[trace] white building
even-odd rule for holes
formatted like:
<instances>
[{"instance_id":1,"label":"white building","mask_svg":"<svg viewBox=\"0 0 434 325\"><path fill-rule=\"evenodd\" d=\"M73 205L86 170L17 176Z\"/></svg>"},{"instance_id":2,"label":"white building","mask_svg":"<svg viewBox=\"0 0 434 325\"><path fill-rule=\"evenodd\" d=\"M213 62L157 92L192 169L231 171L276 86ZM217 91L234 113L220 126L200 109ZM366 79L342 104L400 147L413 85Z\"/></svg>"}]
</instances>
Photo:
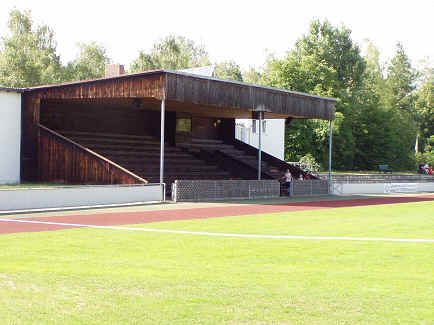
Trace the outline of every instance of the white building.
<instances>
[{"instance_id":1,"label":"white building","mask_svg":"<svg viewBox=\"0 0 434 325\"><path fill-rule=\"evenodd\" d=\"M263 151L279 159L284 160L284 149L285 127L285 119L264 119L262 122L262 126L261 147ZM259 140L259 120L243 119L236 119L236 128L235 135L236 139L244 142L254 147L258 148Z\"/></svg>"},{"instance_id":2,"label":"white building","mask_svg":"<svg viewBox=\"0 0 434 325\"><path fill-rule=\"evenodd\" d=\"M0 184L5 184L20 183L20 154L21 132L21 91L18 89L0 87Z\"/></svg>"}]
</instances>

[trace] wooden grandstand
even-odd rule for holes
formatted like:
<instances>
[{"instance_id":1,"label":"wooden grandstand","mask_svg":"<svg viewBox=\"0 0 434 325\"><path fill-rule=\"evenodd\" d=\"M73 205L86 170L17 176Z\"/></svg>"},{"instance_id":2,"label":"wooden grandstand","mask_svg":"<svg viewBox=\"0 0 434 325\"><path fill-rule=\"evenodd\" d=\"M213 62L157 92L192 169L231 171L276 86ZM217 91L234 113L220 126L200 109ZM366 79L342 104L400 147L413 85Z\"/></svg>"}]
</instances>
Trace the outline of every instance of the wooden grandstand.
<instances>
[{"instance_id":1,"label":"wooden grandstand","mask_svg":"<svg viewBox=\"0 0 434 325\"><path fill-rule=\"evenodd\" d=\"M310 95L163 70L159 70L87 81L30 88L24 90L22 116L22 180L30 181L64 182L69 184L99 184L158 183L162 179L161 158L164 151L164 182L169 185L176 179L256 179L258 166L257 150L235 139L234 128L236 118L250 118L259 109L265 112L265 118L317 118L329 120L334 119L334 99ZM296 177L302 170L263 153L261 164L262 178L267 179L279 178L283 169L289 168ZM164 124L164 141L162 145L161 128Z\"/></svg>"}]
</instances>

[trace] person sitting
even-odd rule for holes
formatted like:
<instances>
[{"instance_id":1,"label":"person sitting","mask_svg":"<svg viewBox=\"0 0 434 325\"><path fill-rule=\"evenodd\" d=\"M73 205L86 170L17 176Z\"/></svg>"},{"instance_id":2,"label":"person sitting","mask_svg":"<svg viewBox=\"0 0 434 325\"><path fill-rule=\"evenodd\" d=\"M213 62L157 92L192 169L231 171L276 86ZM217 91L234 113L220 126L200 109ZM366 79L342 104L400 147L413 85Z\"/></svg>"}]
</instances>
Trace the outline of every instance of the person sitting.
<instances>
[{"instance_id":1,"label":"person sitting","mask_svg":"<svg viewBox=\"0 0 434 325\"><path fill-rule=\"evenodd\" d=\"M429 175L433 175L433 170L432 166L428 166L428 169L427 174Z\"/></svg>"},{"instance_id":2,"label":"person sitting","mask_svg":"<svg viewBox=\"0 0 434 325\"><path fill-rule=\"evenodd\" d=\"M425 172L425 167L423 163L421 163L420 165L419 163L418 174L424 174Z\"/></svg>"}]
</instances>

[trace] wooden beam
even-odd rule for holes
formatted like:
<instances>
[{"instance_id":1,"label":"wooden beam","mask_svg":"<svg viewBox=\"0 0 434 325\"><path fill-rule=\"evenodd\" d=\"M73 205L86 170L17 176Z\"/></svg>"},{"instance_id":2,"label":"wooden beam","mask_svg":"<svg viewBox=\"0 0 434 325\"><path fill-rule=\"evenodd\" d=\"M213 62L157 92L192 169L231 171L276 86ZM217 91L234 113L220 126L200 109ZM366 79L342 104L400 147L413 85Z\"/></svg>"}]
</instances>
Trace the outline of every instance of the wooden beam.
<instances>
[{"instance_id":1,"label":"wooden beam","mask_svg":"<svg viewBox=\"0 0 434 325\"><path fill-rule=\"evenodd\" d=\"M21 179L25 181L38 181L38 150L39 132L37 126L39 124L40 116L40 98L24 93L22 101L21 138L22 136L21 147Z\"/></svg>"}]
</instances>

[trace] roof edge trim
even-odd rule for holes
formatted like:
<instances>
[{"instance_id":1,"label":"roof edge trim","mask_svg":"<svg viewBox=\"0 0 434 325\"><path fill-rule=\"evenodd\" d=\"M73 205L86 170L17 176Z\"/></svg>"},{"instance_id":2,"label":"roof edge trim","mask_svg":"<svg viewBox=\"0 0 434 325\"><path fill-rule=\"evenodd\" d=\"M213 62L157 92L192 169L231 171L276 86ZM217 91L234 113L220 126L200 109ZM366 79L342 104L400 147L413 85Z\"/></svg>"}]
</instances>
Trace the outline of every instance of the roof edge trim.
<instances>
[{"instance_id":1,"label":"roof edge trim","mask_svg":"<svg viewBox=\"0 0 434 325\"><path fill-rule=\"evenodd\" d=\"M16 88L4 87L0 86L0 91L11 92L22 93L26 90L25 89L21 88Z\"/></svg>"}]
</instances>

